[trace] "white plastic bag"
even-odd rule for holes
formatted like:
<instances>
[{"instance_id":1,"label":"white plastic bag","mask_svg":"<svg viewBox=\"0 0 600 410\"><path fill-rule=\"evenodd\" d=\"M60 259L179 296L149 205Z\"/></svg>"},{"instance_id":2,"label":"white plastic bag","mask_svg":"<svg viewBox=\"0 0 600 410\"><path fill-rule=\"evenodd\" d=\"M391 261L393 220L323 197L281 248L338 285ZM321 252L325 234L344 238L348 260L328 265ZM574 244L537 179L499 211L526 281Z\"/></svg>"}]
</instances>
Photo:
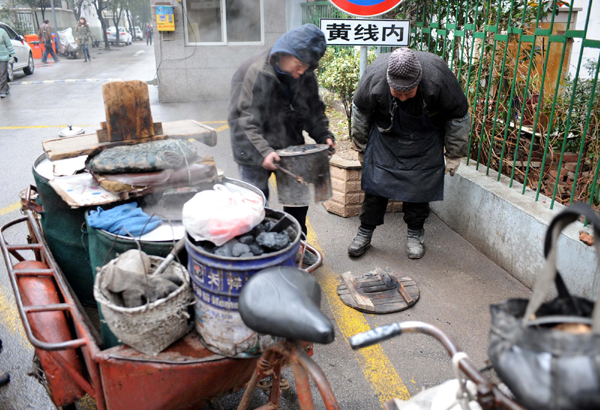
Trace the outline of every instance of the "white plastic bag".
<instances>
[{"instance_id":1,"label":"white plastic bag","mask_svg":"<svg viewBox=\"0 0 600 410\"><path fill-rule=\"evenodd\" d=\"M183 224L188 234L198 241L207 240L218 246L222 245L234 237L247 233L264 220L265 215L264 202L260 196L251 192L232 192L222 185L215 185L213 190L201 191L183 205L182 218Z\"/></svg>"}]
</instances>

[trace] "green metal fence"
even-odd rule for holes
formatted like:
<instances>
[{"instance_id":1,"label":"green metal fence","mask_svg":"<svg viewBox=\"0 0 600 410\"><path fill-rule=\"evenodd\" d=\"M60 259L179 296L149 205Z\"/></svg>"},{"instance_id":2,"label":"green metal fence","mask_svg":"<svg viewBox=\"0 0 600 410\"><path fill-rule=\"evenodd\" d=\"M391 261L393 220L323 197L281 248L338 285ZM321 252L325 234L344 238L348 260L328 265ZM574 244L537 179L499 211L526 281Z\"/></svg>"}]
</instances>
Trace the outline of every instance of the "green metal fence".
<instances>
[{"instance_id":1,"label":"green metal fence","mask_svg":"<svg viewBox=\"0 0 600 410\"><path fill-rule=\"evenodd\" d=\"M469 139L469 161L500 179L504 174L512 188L515 181L522 184L522 194L529 188L535 191L536 201L543 195L551 197L551 208L557 200L565 205L575 201L585 201L598 208L600 204L599 170L600 166L600 99L596 92L600 67L600 40L587 37L591 19L600 17L592 15L592 0L588 4L587 10L574 9L573 4L564 1L516 0L469 0L421 1L408 0L383 17L411 20L411 48L436 53L446 60L457 76L470 103L472 123ZM318 24L320 18L343 17L342 13L327 1L303 3L303 21ZM580 52L574 51L575 39L580 47Z\"/></svg>"}]
</instances>

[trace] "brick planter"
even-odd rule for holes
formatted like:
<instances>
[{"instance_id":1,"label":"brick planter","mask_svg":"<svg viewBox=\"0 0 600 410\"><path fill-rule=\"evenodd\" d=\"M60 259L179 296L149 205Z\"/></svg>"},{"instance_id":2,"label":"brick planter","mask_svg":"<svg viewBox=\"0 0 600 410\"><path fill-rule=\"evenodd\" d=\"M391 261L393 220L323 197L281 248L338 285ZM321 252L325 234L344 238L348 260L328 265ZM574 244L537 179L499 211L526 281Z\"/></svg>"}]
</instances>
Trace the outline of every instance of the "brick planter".
<instances>
[{"instance_id":1,"label":"brick planter","mask_svg":"<svg viewBox=\"0 0 600 410\"><path fill-rule=\"evenodd\" d=\"M361 189L361 180L362 168L358 160L348 160L335 155L330 159L330 170L333 195L331 199L323 203L328 212L344 217L351 217L359 215L361 207L364 197L364 193ZM402 202L394 201L389 201L387 209L387 212L400 212L402 209Z\"/></svg>"}]
</instances>

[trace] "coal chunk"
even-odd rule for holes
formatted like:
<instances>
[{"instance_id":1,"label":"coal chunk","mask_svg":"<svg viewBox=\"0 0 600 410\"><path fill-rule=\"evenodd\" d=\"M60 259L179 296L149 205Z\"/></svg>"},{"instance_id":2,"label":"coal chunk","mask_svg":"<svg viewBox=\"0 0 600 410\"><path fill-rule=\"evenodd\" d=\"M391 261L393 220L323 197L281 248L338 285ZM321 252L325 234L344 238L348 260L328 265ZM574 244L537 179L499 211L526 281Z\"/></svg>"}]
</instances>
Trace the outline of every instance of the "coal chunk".
<instances>
[{"instance_id":1,"label":"coal chunk","mask_svg":"<svg viewBox=\"0 0 600 410\"><path fill-rule=\"evenodd\" d=\"M249 245L249 247L251 252L254 256L258 256L263 254L264 252L261 246L255 242Z\"/></svg>"},{"instance_id":2,"label":"coal chunk","mask_svg":"<svg viewBox=\"0 0 600 410\"><path fill-rule=\"evenodd\" d=\"M246 244L242 243L238 243L233 246L232 249L232 255L235 257L239 257L244 254L250 253L250 247Z\"/></svg>"},{"instance_id":3,"label":"coal chunk","mask_svg":"<svg viewBox=\"0 0 600 410\"><path fill-rule=\"evenodd\" d=\"M257 243L264 248L271 251L276 251L286 248L290 243L290 239L287 233L263 232L256 239Z\"/></svg>"},{"instance_id":4,"label":"coal chunk","mask_svg":"<svg viewBox=\"0 0 600 410\"><path fill-rule=\"evenodd\" d=\"M214 253L215 255L225 257L233 257L233 250L236 244L240 244L239 243L235 238L225 243L225 244L219 247L215 248Z\"/></svg>"},{"instance_id":5,"label":"coal chunk","mask_svg":"<svg viewBox=\"0 0 600 410\"><path fill-rule=\"evenodd\" d=\"M237 238L239 242L240 242L243 244L250 245L250 244L255 242L255 240L254 236L250 234L246 234Z\"/></svg>"}]
</instances>

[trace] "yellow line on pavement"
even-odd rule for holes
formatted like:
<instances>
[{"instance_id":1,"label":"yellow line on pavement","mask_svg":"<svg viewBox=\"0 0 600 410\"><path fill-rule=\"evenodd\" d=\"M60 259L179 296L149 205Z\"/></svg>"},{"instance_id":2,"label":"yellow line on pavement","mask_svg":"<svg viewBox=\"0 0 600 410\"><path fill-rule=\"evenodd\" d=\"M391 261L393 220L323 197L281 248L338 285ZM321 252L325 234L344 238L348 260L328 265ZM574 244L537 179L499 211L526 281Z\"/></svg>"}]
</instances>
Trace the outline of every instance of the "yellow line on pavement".
<instances>
[{"instance_id":1,"label":"yellow line on pavement","mask_svg":"<svg viewBox=\"0 0 600 410\"><path fill-rule=\"evenodd\" d=\"M367 380L376 394L381 404L396 398L407 401L410 397L410 393L380 345L377 345L355 351L355 355ZM363 314L346 306L340 299L337 293L337 274L326 265L319 269L318 280L326 296L333 315L342 335L346 341L353 335L370 330L370 327ZM307 219L308 242L325 256L316 233Z\"/></svg>"},{"instance_id":2,"label":"yellow line on pavement","mask_svg":"<svg viewBox=\"0 0 600 410\"><path fill-rule=\"evenodd\" d=\"M2 216L9 213L19 209L21 207L21 203L19 202L18 202L4 208L0 208L0 216Z\"/></svg>"},{"instance_id":3,"label":"yellow line on pavement","mask_svg":"<svg viewBox=\"0 0 600 410\"><path fill-rule=\"evenodd\" d=\"M36 126L8 126L0 127L0 130L21 129L34 129L55 128L65 128L69 126L67 125L40 125ZM91 125L83 125L80 127L89 127L93 125Z\"/></svg>"},{"instance_id":4,"label":"yellow line on pavement","mask_svg":"<svg viewBox=\"0 0 600 410\"><path fill-rule=\"evenodd\" d=\"M23 129L33 129L56 128L64 128L69 126L67 125L37 125L33 126L6 126L0 127L0 130ZM227 124L227 121L204 121L200 123L207 124ZM216 129L217 132L227 129L228 125L223 126ZM77 125L80 127L92 127L95 125L91 125Z\"/></svg>"},{"instance_id":5,"label":"yellow line on pavement","mask_svg":"<svg viewBox=\"0 0 600 410\"><path fill-rule=\"evenodd\" d=\"M0 286L0 317L2 326L10 332L13 336L17 338L22 345L26 344L27 340L21 321L21 319L17 309L15 303L11 302L9 298L6 294L7 290L4 286Z\"/></svg>"}]
</instances>

